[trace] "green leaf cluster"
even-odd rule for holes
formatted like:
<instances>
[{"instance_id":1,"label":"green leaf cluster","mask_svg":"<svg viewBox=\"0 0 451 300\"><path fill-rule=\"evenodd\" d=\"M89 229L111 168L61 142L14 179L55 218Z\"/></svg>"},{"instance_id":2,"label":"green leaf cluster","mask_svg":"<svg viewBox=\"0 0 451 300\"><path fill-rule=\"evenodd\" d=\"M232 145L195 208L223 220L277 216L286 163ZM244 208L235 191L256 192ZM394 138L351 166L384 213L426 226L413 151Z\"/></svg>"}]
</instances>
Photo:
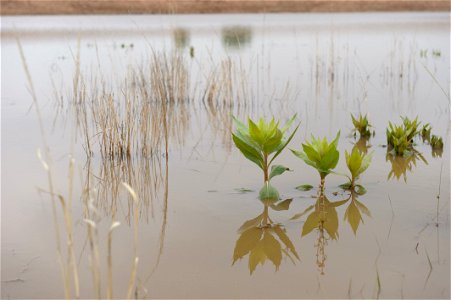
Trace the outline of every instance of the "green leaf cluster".
<instances>
[{"instance_id":1,"label":"green leaf cluster","mask_svg":"<svg viewBox=\"0 0 451 300\"><path fill-rule=\"evenodd\" d=\"M352 152L348 153L345 149L345 153L346 163L348 168L351 174L349 185L349 189L354 190L356 181L362 173L366 171L369 166L371 162L372 157L372 153L368 154L361 153L357 148L353 148Z\"/></svg>"},{"instance_id":2,"label":"green leaf cluster","mask_svg":"<svg viewBox=\"0 0 451 300\"><path fill-rule=\"evenodd\" d=\"M367 116L366 114L365 116L359 115L358 119L351 114L352 121L354 126L354 132L359 132L361 138L362 137L369 137L371 136L370 127L372 127L369 123Z\"/></svg>"},{"instance_id":3,"label":"green leaf cluster","mask_svg":"<svg viewBox=\"0 0 451 300\"><path fill-rule=\"evenodd\" d=\"M269 174L269 168L274 159L279 155L292 139L300 124L299 124L288 138L283 137L285 133L295 120L296 116L295 114L283 128L279 128L279 121L277 121L273 118L268 123L261 117L258 122L256 122L249 118L247 126L233 116L233 119L236 125L236 131L231 135L236 146L242 153L245 157L254 163L264 171L264 181L268 181L272 177L279 175L288 170L286 167L278 166L272 169L271 174Z\"/></svg>"},{"instance_id":4,"label":"green leaf cluster","mask_svg":"<svg viewBox=\"0 0 451 300\"><path fill-rule=\"evenodd\" d=\"M324 179L327 175L331 173L336 166L339 160L339 152L337 148L340 132L338 132L334 140L329 143L326 138L320 139L312 136L311 141L306 143L302 145L303 152L298 150L290 149L293 153L295 155L303 160L307 164L315 168L319 172L321 179Z\"/></svg>"},{"instance_id":5,"label":"green leaf cluster","mask_svg":"<svg viewBox=\"0 0 451 300\"><path fill-rule=\"evenodd\" d=\"M401 125L394 125L389 121L389 126L386 130L387 142L388 147L397 155L408 156L412 154L413 142L414 138L419 132L418 128L420 123L417 116L413 121L406 117L402 118L403 122Z\"/></svg>"}]
</instances>

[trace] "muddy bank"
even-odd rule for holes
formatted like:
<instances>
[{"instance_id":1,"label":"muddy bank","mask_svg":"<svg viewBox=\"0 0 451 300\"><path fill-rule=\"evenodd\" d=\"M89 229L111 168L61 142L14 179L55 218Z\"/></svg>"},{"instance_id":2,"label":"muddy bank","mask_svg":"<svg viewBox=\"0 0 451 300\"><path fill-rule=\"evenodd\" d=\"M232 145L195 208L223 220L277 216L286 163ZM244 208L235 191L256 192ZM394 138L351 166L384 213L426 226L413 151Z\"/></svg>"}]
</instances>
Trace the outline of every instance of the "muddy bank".
<instances>
[{"instance_id":1,"label":"muddy bank","mask_svg":"<svg viewBox=\"0 0 451 300\"><path fill-rule=\"evenodd\" d=\"M181 0L169 1L135 0L128 1L118 0L99 0L93 1L71 0L3 0L1 4L1 15L64 14L160 14L225 13L300 12L341 12L374 11L450 11L450 2L441 0L431 1L409 0L397 1L375 0L358 0L354 1L342 0L260 0L252 1L230 0Z\"/></svg>"}]
</instances>

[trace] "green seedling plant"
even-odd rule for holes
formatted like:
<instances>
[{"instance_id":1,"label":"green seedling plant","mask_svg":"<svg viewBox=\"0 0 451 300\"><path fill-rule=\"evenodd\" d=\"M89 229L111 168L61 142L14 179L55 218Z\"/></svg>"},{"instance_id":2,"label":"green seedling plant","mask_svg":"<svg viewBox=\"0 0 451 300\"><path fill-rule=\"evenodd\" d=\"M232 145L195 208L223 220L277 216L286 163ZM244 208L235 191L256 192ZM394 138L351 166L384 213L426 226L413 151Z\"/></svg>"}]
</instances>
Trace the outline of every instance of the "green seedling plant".
<instances>
[{"instance_id":1,"label":"green seedling plant","mask_svg":"<svg viewBox=\"0 0 451 300\"><path fill-rule=\"evenodd\" d=\"M413 141L414 137L420 133L419 127L421 123L422 122L418 121L418 117L414 118L416 119L411 120L407 117L401 117L402 119L405 130L409 132L408 137L409 140Z\"/></svg>"},{"instance_id":2,"label":"green seedling plant","mask_svg":"<svg viewBox=\"0 0 451 300\"><path fill-rule=\"evenodd\" d=\"M351 177L347 176L350 182L341 185L342 188L360 194L365 194L365 189L361 184L355 184L361 174L366 171L369 166L371 162L372 157L372 153L368 154L362 153L355 148L354 148L351 153L345 152L346 163L349 170L351 174Z\"/></svg>"},{"instance_id":3,"label":"green seedling plant","mask_svg":"<svg viewBox=\"0 0 451 300\"><path fill-rule=\"evenodd\" d=\"M233 119L236 125L236 131L232 134L233 140L236 146L246 158L253 162L263 171L264 183L269 182L270 179L283 173L289 169L286 167L279 165L271 165L276 157L281 153L291 140L299 127L300 122L288 138L284 138L284 135L295 119L297 115L294 115L283 128L279 129L279 121L276 122L273 117L270 122L267 122L261 117L258 122L255 122L248 117L248 126L247 126L233 116ZM269 184L263 188L268 190Z\"/></svg>"},{"instance_id":4,"label":"green seedling plant","mask_svg":"<svg viewBox=\"0 0 451 300\"><path fill-rule=\"evenodd\" d=\"M424 125L423 126L420 132L423 142L426 141L430 141L431 136L431 132L432 128L430 124L428 123Z\"/></svg>"},{"instance_id":5,"label":"green seedling plant","mask_svg":"<svg viewBox=\"0 0 451 300\"><path fill-rule=\"evenodd\" d=\"M390 151L392 151L396 155L404 156L406 157L412 155L413 146L414 144L414 138L419 132L418 127L420 123L416 117L413 121L406 117L402 119L404 124L400 125L394 125L389 121L389 126L386 130L387 141L387 145Z\"/></svg>"},{"instance_id":6,"label":"green seedling plant","mask_svg":"<svg viewBox=\"0 0 451 300\"><path fill-rule=\"evenodd\" d=\"M321 138L316 138L312 135L311 141L306 143L307 144L302 144L303 152L294 149L290 149L292 153L301 159L307 164L315 168L318 172L320 176L321 180L321 187L324 188L324 184L326 176L331 173L336 166L339 160L339 152L337 149L338 142L340 135L339 131L333 141L329 143L326 138L320 139Z\"/></svg>"},{"instance_id":7,"label":"green seedling plant","mask_svg":"<svg viewBox=\"0 0 451 300\"><path fill-rule=\"evenodd\" d=\"M371 133L370 128L372 127L369 123L367 116L368 115L363 116L361 115L360 114L358 118L356 118L351 114L352 121L354 126L353 133L354 131L354 137L356 136L356 132L359 132L361 138L362 137L371 137Z\"/></svg>"}]
</instances>

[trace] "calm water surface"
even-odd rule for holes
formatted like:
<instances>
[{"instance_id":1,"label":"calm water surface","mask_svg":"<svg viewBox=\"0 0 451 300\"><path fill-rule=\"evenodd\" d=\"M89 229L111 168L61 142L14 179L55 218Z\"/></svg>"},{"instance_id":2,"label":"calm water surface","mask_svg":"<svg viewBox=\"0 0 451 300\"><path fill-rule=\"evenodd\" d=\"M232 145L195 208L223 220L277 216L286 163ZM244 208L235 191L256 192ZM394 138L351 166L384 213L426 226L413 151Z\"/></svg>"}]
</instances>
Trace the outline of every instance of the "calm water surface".
<instances>
[{"instance_id":1,"label":"calm water surface","mask_svg":"<svg viewBox=\"0 0 451 300\"><path fill-rule=\"evenodd\" d=\"M35 153L46 150L39 124L41 120L51 160L44 156L51 169L55 193L72 200L75 254L79 271L81 298L95 298L91 269L92 261L85 221L83 199L90 199L97 227L101 269L102 297L106 297L108 231L113 219L122 224L114 231L112 244L114 297L125 298L134 255L133 231L134 205L121 182L128 182L138 194L138 267L135 293L140 298L450 298L450 247L449 74L450 54L449 15L442 13L400 13L392 14L298 14L246 15L2 17L2 185L1 292L3 298L64 298L63 280L56 257L55 229L46 171ZM286 150L276 161L294 170L272 180L282 196L278 206L265 204L257 199L263 175L231 145L231 115L288 119L297 112L301 126L289 146L296 149L312 134L333 138L340 129L340 161L336 172L346 173L344 150L350 151L357 141L351 134L351 114L367 114L376 134L364 146L374 153L373 162L361 179L368 193L354 197L337 188L345 179L334 174L327 177L326 190L329 231L314 226L308 234L300 235L317 213L317 188L303 193L294 188L301 184L319 185L318 174ZM445 147L443 155L432 154L430 146L418 140L416 148L421 155L409 160L387 157L385 129L389 121L400 123L400 116L416 117L432 125L433 133L444 137ZM99 109L99 95L108 95L120 117L118 128L125 134L133 123L132 148L140 149L147 144L149 152L135 151L126 159L102 155L105 144L99 126L102 114L112 118L112 114ZM155 76L150 67L156 61L178 65L183 75L171 83L186 87L162 117L162 107L142 97L140 86L148 87ZM20 41L38 102L34 105L16 38ZM247 225L260 218L269 218L274 226L265 229ZM65 233L60 202L56 202L60 232ZM251 256L262 250L267 258L255 266ZM355 233L350 224L349 215L362 219ZM74 97L74 85L86 93L85 97ZM290 218L307 210L305 214L294 220ZM69 163L74 158L73 176Z\"/></svg>"}]
</instances>

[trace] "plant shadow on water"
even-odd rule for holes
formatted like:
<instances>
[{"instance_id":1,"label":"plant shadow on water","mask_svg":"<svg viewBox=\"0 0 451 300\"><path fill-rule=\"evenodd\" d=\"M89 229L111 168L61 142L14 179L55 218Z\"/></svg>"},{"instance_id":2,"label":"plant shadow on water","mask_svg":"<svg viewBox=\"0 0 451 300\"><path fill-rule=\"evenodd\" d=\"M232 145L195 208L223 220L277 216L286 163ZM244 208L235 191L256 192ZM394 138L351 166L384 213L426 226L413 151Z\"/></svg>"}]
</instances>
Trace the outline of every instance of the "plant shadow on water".
<instances>
[{"instance_id":1,"label":"plant shadow on water","mask_svg":"<svg viewBox=\"0 0 451 300\"><path fill-rule=\"evenodd\" d=\"M293 199L288 199L280 201L278 197L268 198L259 198L263 206L263 212L255 218L245 221L238 230L240 236L236 242L233 255L233 261L232 265L247 255L249 256L248 262L248 266L251 276L259 263L263 266L266 260L270 260L274 265L277 272L282 262L282 258L285 256L294 264L300 259L294 245L289 237L283 224L274 222L271 218L269 214L270 209L276 211L283 211L288 210Z\"/></svg>"}]
</instances>

